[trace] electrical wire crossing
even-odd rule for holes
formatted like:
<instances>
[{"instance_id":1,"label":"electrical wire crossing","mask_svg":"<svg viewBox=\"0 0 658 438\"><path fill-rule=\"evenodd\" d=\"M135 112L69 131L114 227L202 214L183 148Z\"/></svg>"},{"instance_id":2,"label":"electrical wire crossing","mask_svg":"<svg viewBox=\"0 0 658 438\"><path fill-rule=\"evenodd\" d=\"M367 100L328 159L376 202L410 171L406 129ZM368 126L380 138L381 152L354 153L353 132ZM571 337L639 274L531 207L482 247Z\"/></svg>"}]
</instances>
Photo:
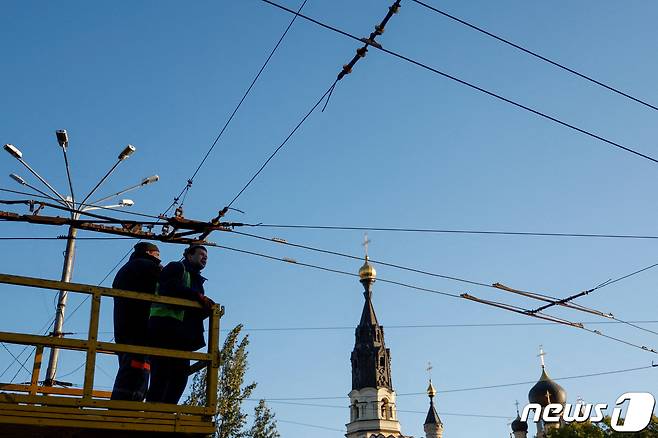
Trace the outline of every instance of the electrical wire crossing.
<instances>
[{"instance_id":1,"label":"electrical wire crossing","mask_svg":"<svg viewBox=\"0 0 658 438\"><path fill-rule=\"evenodd\" d=\"M498 283L489 284L457 277L445 275L371 259L370 261L379 265L392 267L398 269L473 285L487 287L509 292L548 303L536 309L532 310L515 307L513 311L524 314L537 314L546 309L557 305L581 311L610 319L653 334L658 334L657 332L617 318L614 315L570 302L576 298L587 295L597 290L650 269L658 265L654 264L625 275L616 279L611 279L595 287L562 299L544 294L517 290ZM287 240L275 237L269 238L239 231L231 230L233 234L244 236L302 249L361 261L361 257L334 251L288 242ZM549 321L572 325L572 323L562 319L557 320L553 317L548 317ZM475 297L465 294L470 300L479 301ZM501 303L496 303L496 307L508 308ZM548 318L542 314L541 319ZM580 327L578 323L574 325Z\"/></svg>"},{"instance_id":2,"label":"electrical wire crossing","mask_svg":"<svg viewBox=\"0 0 658 438\"><path fill-rule=\"evenodd\" d=\"M303 0L295 15L291 20L262 65L231 114L228 118L217 136L196 168L192 175L187 181L185 186L167 209L163 215L165 214L182 199L180 206L184 204L185 197L192 186L194 179L201 169L228 127L260 77L295 22L299 14L309 0Z\"/></svg>"},{"instance_id":3,"label":"electrical wire crossing","mask_svg":"<svg viewBox=\"0 0 658 438\"><path fill-rule=\"evenodd\" d=\"M577 328L635 348L655 354L658 354L655 349L642 345L632 343L623 339L604 334L600 330L590 329L578 322L572 322L568 320L539 312L533 313L528 309L515 305L480 299L467 293L457 294L440 291L435 289L427 288L396 281L378 278L379 282L397 285L402 287L449 297L454 298L463 299L499 308L523 315ZM270 255L226 246L213 243L207 243L206 246L219 248L231 251L286 263L294 264L300 266L353 277L359 277L356 273L329 268L323 266L300 262L295 259L287 257L277 257Z\"/></svg>"},{"instance_id":4,"label":"electrical wire crossing","mask_svg":"<svg viewBox=\"0 0 658 438\"><path fill-rule=\"evenodd\" d=\"M382 35L388 22L394 14L398 13L400 6L400 0L396 0L389 8L388 12L382 21L377 25L372 33L366 38L356 39L364 44L361 48L357 49L355 54L348 64L344 65L333 82L320 98L315 103L283 141L273 152L243 187L227 205L226 209L230 208L235 202L259 175L269 163L279 152L310 116L319 106L324 100L325 104L321 110L324 111L329 101L338 82L342 80L345 76L351 73L353 68L359 60L365 57L369 46L381 48L381 46L376 40L377 36ZM297 12L293 11L295 18L300 17L304 17L299 10Z\"/></svg>"},{"instance_id":5,"label":"electrical wire crossing","mask_svg":"<svg viewBox=\"0 0 658 438\"><path fill-rule=\"evenodd\" d=\"M642 99L635 97L612 86L604 83L588 75L583 74L572 68L568 67L563 64L546 57L540 54L473 24L463 19L459 18L425 2L420 0L411 0L412 2L468 27L507 45L538 59L583 79L606 89L651 109L658 111L658 107Z\"/></svg>"},{"instance_id":6,"label":"electrical wire crossing","mask_svg":"<svg viewBox=\"0 0 658 438\"><path fill-rule=\"evenodd\" d=\"M544 237L567 237L590 238L627 239L644 239L653 240L658 239L658 235L622 234L597 234L554 232L537 232L515 231L489 230L447 229L402 227L355 226L310 225L298 224L278 224L259 223L250 225L254 227L267 228L296 229L336 231L366 231L395 232L414 233L484 235L511 236Z\"/></svg>"},{"instance_id":7,"label":"electrical wire crossing","mask_svg":"<svg viewBox=\"0 0 658 438\"><path fill-rule=\"evenodd\" d=\"M630 368L613 370L577 375L551 378L556 381L572 380L628 373L652 369L658 369L658 364L653 364ZM479 386L474 386L441 390L436 391L439 394L457 393L484 390L516 386L527 385L536 383L537 379L516 382L495 384ZM289 397L268 397L264 398L267 402L282 401L326 400L344 400L346 396L311 396ZM427 396L427 392L412 392L402 393L395 394L399 397L402 396Z\"/></svg>"},{"instance_id":8,"label":"electrical wire crossing","mask_svg":"<svg viewBox=\"0 0 658 438\"><path fill-rule=\"evenodd\" d=\"M539 117L575 131L600 141L609 145L658 164L658 159L615 141L611 140L596 133L582 128L553 116L486 89L473 83L464 80L402 54L385 48L380 45L374 45L375 48L396 58L453 81L506 103L531 113ZM317 25L355 40L362 41L359 37L333 26L327 24L318 20L302 14L298 14L298 16ZM289 13L295 13L294 11L284 6L270 0L260 0Z\"/></svg>"}]
</instances>

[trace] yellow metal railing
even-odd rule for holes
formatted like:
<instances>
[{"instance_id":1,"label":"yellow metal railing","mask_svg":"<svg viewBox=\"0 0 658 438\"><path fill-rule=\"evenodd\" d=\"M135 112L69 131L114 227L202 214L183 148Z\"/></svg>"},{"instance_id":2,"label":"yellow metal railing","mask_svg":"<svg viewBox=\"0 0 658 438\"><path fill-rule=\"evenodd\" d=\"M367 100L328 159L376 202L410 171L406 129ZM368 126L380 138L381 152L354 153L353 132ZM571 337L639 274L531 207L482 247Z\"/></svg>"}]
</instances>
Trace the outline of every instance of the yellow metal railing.
<instances>
[{"instance_id":1,"label":"yellow metal railing","mask_svg":"<svg viewBox=\"0 0 658 438\"><path fill-rule=\"evenodd\" d=\"M101 301L101 297L120 297L152 302L178 305L189 308L201 308L200 304L195 301L82 284L3 274L0 274L0 284L23 286L52 290L59 290L92 295L89 330L87 339L74 339L6 332L0 332L0 342L36 346L31 379L29 384L0 384L0 404L31 405L78 408L101 408L130 411L161 413L189 414L210 420L217 412L217 397L218 375L220 363L219 352L219 324L224 311L222 306L214 305L210 316L208 334L208 348L206 353L102 342L98 340L98 332ZM93 387L97 354L113 354L118 352L141 354L194 360L193 370L207 369L207 383L206 406L184 406L159 403L147 403L132 401L108 400L110 393L106 391L95 391ZM62 388L39 385L38 381L42 364L43 350L47 347L87 352L83 388Z\"/></svg>"}]
</instances>

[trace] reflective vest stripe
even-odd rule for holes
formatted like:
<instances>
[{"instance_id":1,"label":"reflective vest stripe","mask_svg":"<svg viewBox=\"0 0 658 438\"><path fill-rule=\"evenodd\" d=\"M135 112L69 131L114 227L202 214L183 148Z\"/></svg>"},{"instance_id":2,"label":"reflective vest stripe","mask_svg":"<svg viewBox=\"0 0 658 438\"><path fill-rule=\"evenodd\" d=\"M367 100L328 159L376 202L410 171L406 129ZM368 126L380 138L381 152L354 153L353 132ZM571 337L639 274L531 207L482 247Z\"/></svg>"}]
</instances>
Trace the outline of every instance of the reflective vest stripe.
<instances>
[{"instance_id":1,"label":"reflective vest stripe","mask_svg":"<svg viewBox=\"0 0 658 438\"><path fill-rule=\"evenodd\" d=\"M183 321L185 312L185 310L177 306L174 306L162 303L152 303L150 310L150 317L158 316L159 317L168 317ZM186 270L183 264L184 273L183 271L183 285L187 288L191 288L191 278L190 273ZM159 284L156 284L155 296L159 296Z\"/></svg>"},{"instance_id":2,"label":"reflective vest stripe","mask_svg":"<svg viewBox=\"0 0 658 438\"><path fill-rule=\"evenodd\" d=\"M134 359L132 359L130 363L130 367L133 368L137 369L141 369L145 371L150 371L150 363L148 362L139 361Z\"/></svg>"}]
</instances>

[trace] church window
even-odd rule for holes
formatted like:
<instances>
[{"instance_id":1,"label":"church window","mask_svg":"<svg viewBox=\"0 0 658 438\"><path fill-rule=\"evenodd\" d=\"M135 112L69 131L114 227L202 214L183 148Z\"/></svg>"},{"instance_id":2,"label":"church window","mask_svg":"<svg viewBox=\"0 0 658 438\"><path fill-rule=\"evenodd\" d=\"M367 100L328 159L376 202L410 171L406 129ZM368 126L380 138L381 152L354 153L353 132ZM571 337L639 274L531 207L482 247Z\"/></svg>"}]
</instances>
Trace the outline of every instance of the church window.
<instances>
[{"instance_id":1,"label":"church window","mask_svg":"<svg viewBox=\"0 0 658 438\"><path fill-rule=\"evenodd\" d=\"M358 402L359 401L355 400L353 405L352 406L352 411L353 419L355 420L359 418L359 413Z\"/></svg>"},{"instance_id":2,"label":"church window","mask_svg":"<svg viewBox=\"0 0 658 438\"><path fill-rule=\"evenodd\" d=\"M388 401L385 397L382 401L381 412L381 418L385 419L389 418L389 414Z\"/></svg>"}]
</instances>

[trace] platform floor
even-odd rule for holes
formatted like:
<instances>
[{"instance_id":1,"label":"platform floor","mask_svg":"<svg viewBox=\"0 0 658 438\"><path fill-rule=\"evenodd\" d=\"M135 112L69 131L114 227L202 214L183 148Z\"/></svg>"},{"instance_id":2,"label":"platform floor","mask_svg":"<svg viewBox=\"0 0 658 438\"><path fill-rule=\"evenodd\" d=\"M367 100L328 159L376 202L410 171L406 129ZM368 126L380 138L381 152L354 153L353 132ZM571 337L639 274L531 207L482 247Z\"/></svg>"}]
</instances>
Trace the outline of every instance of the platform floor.
<instances>
[{"instance_id":1,"label":"platform floor","mask_svg":"<svg viewBox=\"0 0 658 438\"><path fill-rule=\"evenodd\" d=\"M202 416L176 413L142 412L123 410L96 409L69 407L57 407L37 405L20 405L8 403L0 403L0 437L41 438L110 438L136 437L140 438L153 437L208 437L215 431L215 423Z\"/></svg>"}]
</instances>

